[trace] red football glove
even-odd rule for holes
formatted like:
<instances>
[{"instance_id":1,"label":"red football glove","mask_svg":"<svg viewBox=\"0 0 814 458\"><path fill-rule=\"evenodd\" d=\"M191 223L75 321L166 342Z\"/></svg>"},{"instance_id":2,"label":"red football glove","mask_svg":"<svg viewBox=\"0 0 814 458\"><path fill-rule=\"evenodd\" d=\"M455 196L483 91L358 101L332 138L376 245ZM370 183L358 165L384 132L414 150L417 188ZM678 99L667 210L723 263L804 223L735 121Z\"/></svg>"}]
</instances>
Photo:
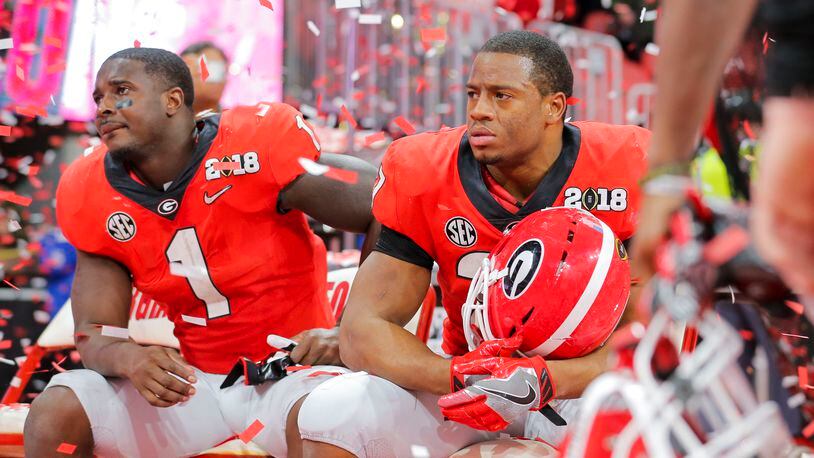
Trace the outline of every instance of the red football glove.
<instances>
[{"instance_id":1,"label":"red football glove","mask_svg":"<svg viewBox=\"0 0 814 458\"><path fill-rule=\"evenodd\" d=\"M461 356L452 358L450 385L450 391L455 392L469 385L465 382L473 375L487 375L491 373L487 372L479 372L474 368L470 370L468 363L474 362L475 366L481 365L482 360L492 357L512 357L519 348L523 338L516 334L514 337L506 339L500 339L485 341L475 349Z\"/></svg>"},{"instance_id":2,"label":"red football glove","mask_svg":"<svg viewBox=\"0 0 814 458\"><path fill-rule=\"evenodd\" d=\"M486 342L473 351L461 357L454 358L451 367L451 374L454 386L464 383L467 387L439 398L438 404L443 415L450 420L458 422L479 430L496 431L504 429L510 424L526 415L528 411L538 411L548 404L555 396L555 387L543 358L538 356L527 358L505 357L507 351L510 356L516 349L520 340L512 339Z\"/></svg>"}]
</instances>

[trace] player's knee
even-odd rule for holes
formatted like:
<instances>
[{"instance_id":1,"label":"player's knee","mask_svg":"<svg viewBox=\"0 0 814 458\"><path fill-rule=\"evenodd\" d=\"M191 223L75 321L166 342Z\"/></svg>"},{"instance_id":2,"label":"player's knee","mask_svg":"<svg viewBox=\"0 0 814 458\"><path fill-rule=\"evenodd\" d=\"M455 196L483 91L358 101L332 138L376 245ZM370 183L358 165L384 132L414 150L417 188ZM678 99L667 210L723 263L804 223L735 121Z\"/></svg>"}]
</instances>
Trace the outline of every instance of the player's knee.
<instances>
[{"instance_id":1,"label":"player's knee","mask_svg":"<svg viewBox=\"0 0 814 458\"><path fill-rule=\"evenodd\" d=\"M298 424L303 439L318 441L325 439L328 443L341 444L356 451L363 449L365 440L362 436L361 432L375 432L378 426L376 404L370 396L368 386L374 378L364 373L353 373L331 379L322 384L310 393L300 408Z\"/></svg>"},{"instance_id":2,"label":"player's knee","mask_svg":"<svg viewBox=\"0 0 814 458\"><path fill-rule=\"evenodd\" d=\"M24 440L26 444L61 442L66 438L66 426L71 425L69 429L77 435L75 439L87 438L91 437L90 425L85 412L75 393L69 388L62 386L54 386L47 389L33 401L24 425Z\"/></svg>"}]
</instances>

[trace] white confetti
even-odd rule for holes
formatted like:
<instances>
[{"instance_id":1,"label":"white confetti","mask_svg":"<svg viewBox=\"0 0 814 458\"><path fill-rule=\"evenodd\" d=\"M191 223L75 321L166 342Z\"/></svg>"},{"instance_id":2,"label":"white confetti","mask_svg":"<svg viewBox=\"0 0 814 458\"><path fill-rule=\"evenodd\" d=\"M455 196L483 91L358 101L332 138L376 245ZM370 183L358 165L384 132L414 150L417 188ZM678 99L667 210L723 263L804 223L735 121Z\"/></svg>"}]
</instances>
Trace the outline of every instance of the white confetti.
<instances>
[{"instance_id":1,"label":"white confetti","mask_svg":"<svg viewBox=\"0 0 814 458\"><path fill-rule=\"evenodd\" d=\"M336 9L355 8L361 8L361 0L335 0L335 5Z\"/></svg>"},{"instance_id":2,"label":"white confetti","mask_svg":"<svg viewBox=\"0 0 814 458\"><path fill-rule=\"evenodd\" d=\"M310 118L314 118L318 117L319 113L317 109L316 108L306 104L301 104L299 108L300 112L304 115Z\"/></svg>"},{"instance_id":3,"label":"white confetti","mask_svg":"<svg viewBox=\"0 0 814 458\"><path fill-rule=\"evenodd\" d=\"M354 82L358 81L360 79L361 75L359 71L358 70L354 70L351 75L351 80Z\"/></svg>"},{"instance_id":4,"label":"white confetti","mask_svg":"<svg viewBox=\"0 0 814 458\"><path fill-rule=\"evenodd\" d=\"M179 262L170 262L170 274L176 276L193 279L204 279L208 277L206 268L202 266L186 266Z\"/></svg>"},{"instance_id":5,"label":"white confetti","mask_svg":"<svg viewBox=\"0 0 814 458\"><path fill-rule=\"evenodd\" d=\"M33 318L37 323L44 324L48 323L51 319L51 315L47 312L43 310L36 310L33 314Z\"/></svg>"},{"instance_id":6,"label":"white confetti","mask_svg":"<svg viewBox=\"0 0 814 458\"><path fill-rule=\"evenodd\" d=\"M659 10L656 9L652 10L647 10L643 17L643 21L646 22L651 22L655 21L658 17L658 11Z\"/></svg>"},{"instance_id":7,"label":"white confetti","mask_svg":"<svg viewBox=\"0 0 814 458\"><path fill-rule=\"evenodd\" d=\"M360 14L358 20L359 24L374 25L382 23L382 16L379 14Z\"/></svg>"},{"instance_id":8,"label":"white confetti","mask_svg":"<svg viewBox=\"0 0 814 458\"><path fill-rule=\"evenodd\" d=\"M207 326L207 322L205 318L199 317L195 317L189 316L182 314L181 316L182 320L188 323L200 326Z\"/></svg>"},{"instance_id":9,"label":"white confetti","mask_svg":"<svg viewBox=\"0 0 814 458\"><path fill-rule=\"evenodd\" d=\"M10 384L10 386L17 388L21 386L20 385L22 381L20 378L15 376L11 381Z\"/></svg>"},{"instance_id":10,"label":"white confetti","mask_svg":"<svg viewBox=\"0 0 814 458\"><path fill-rule=\"evenodd\" d=\"M564 122L567 123L571 121L572 119L572 117L567 117Z\"/></svg>"},{"instance_id":11,"label":"white confetti","mask_svg":"<svg viewBox=\"0 0 814 458\"><path fill-rule=\"evenodd\" d=\"M411 454L413 458L429 458L430 454L428 448L424 446L418 445L411 445Z\"/></svg>"},{"instance_id":12,"label":"white confetti","mask_svg":"<svg viewBox=\"0 0 814 458\"><path fill-rule=\"evenodd\" d=\"M641 11L639 21L640 19L640 23L644 22L645 15L647 11L645 7L643 7Z\"/></svg>"},{"instance_id":13,"label":"white confetti","mask_svg":"<svg viewBox=\"0 0 814 458\"><path fill-rule=\"evenodd\" d=\"M659 55L660 50L659 46L654 43L651 42L646 45L645 50L646 53L656 56Z\"/></svg>"},{"instance_id":14,"label":"white confetti","mask_svg":"<svg viewBox=\"0 0 814 458\"><path fill-rule=\"evenodd\" d=\"M129 333L127 328L115 327L116 326L101 325L101 335L111 337L125 339L129 339Z\"/></svg>"},{"instance_id":15,"label":"white confetti","mask_svg":"<svg viewBox=\"0 0 814 458\"><path fill-rule=\"evenodd\" d=\"M23 364L26 361L27 357L28 356L21 356L14 358L14 360L18 366Z\"/></svg>"},{"instance_id":16,"label":"white confetti","mask_svg":"<svg viewBox=\"0 0 814 458\"><path fill-rule=\"evenodd\" d=\"M21 227L20 223L16 220L9 220L8 223L8 229L10 232L14 232L19 230L22 228Z\"/></svg>"},{"instance_id":17,"label":"white confetti","mask_svg":"<svg viewBox=\"0 0 814 458\"><path fill-rule=\"evenodd\" d=\"M309 20L308 22L307 20L307 26L310 31L316 36L319 37L321 32L319 28L317 27L315 23Z\"/></svg>"},{"instance_id":18,"label":"white confetti","mask_svg":"<svg viewBox=\"0 0 814 458\"><path fill-rule=\"evenodd\" d=\"M0 50L6 49L10 49L14 47L13 40L13 38L3 38L5 39L0 39Z\"/></svg>"},{"instance_id":19,"label":"white confetti","mask_svg":"<svg viewBox=\"0 0 814 458\"><path fill-rule=\"evenodd\" d=\"M0 357L0 363L2 363L14 366L15 364L16 363L12 360Z\"/></svg>"},{"instance_id":20,"label":"white confetti","mask_svg":"<svg viewBox=\"0 0 814 458\"><path fill-rule=\"evenodd\" d=\"M298 158L298 162L303 168L306 172L312 175L323 175L329 171L330 167L326 165L322 165L308 159L304 158Z\"/></svg>"},{"instance_id":21,"label":"white confetti","mask_svg":"<svg viewBox=\"0 0 814 458\"><path fill-rule=\"evenodd\" d=\"M260 117L264 117L267 113L271 107L270 105L261 103L262 104L258 104L258 111L256 115Z\"/></svg>"},{"instance_id":22,"label":"white confetti","mask_svg":"<svg viewBox=\"0 0 814 458\"><path fill-rule=\"evenodd\" d=\"M278 349L285 349L288 347L293 347L297 345L296 342L287 338L273 334L269 334L267 337L267 344L272 347Z\"/></svg>"}]
</instances>

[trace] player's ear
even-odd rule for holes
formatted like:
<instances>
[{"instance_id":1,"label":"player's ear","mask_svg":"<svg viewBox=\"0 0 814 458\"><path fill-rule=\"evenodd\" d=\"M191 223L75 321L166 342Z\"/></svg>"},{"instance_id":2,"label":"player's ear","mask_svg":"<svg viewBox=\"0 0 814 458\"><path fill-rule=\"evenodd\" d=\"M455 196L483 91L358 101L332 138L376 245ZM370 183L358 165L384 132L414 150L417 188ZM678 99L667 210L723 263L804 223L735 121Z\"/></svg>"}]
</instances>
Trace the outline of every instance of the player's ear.
<instances>
[{"instance_id":1,"label":"player's ear","mask_svg":"<svg viewBox=\"0 0 814 458\"><path fill-rule=\"evenodd\" d=\"M183 108L185 102L183 90L178 87L174 87L164 92L165 104L165 108L166 114L169 118L174 115Z\"/></svg>"},{"instance_id":2,"label":"player's ear","mask_svg":"<svg viewBox=\"0 0 814 458\"><path fill-rule=\"evenodd\" d=\"M548 124L554 124L562 120L565 114L565 110L567 109L566 97L564 93L560 92L555 92L557 93L551 94L544 99L546 106L544 110L545 117Z\"/></svg>"}]
</instances>

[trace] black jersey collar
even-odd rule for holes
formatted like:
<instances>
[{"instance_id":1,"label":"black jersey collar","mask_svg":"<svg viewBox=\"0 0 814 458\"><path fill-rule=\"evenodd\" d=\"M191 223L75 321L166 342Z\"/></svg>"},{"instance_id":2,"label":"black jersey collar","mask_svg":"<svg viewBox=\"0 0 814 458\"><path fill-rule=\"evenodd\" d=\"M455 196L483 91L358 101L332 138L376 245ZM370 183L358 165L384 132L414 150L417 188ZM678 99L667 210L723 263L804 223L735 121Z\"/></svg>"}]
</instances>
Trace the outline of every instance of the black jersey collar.
<instances>
[{"instance_id":1,"label":"black jersey collar","mask_svg":"<svg viewBox=\"0 0 814 458\"><path fill-rule=\"evenodd\" d=\"M475 158L468 140L468 134L464 134L460 142L457 162L461 182L468 198L476 208L495 228L502 231L510 224L520 220L535 211L550 207L556 200L574 168L580 147L581 138L580 129L570 124L565 124L563 131L562 151L527 202L522 206L517 214L513 214L507 210L496 201L489 191L483 179L480 164Z\"/></svg>"},{"instance_id":2,"label":"black jersey collar","mask_svg":"<svg viewBox=\"0 0 814 458\"><path fill-rule=\"evenodd\" d=\"M220 116L217 116L210 116L197 121L198 138L193 151L191 159L183 171L172 183L166 191L160 191L140 183L132 178L125 165L121 161L114 159L111 154L107 152L104 162L106 178L112 187L122 194L155 214L173 221L186 189L192 179L196 173L203 159L210 148L218 132Z\"/></svg>"}]
</instances>

